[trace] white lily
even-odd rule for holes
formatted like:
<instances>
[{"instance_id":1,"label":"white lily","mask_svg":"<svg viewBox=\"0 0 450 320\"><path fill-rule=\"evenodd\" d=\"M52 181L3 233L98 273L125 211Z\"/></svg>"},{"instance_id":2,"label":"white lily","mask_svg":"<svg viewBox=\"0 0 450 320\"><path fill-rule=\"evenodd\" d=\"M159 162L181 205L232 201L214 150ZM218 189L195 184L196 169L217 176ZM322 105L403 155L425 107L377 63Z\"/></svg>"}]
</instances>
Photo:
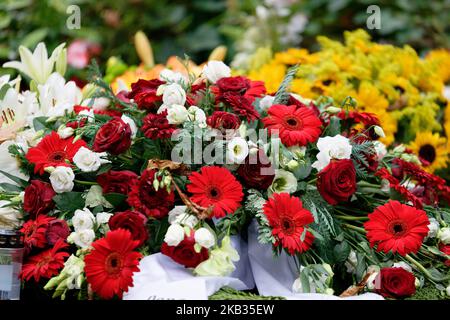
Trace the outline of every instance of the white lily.
<instances>
[{"instance_id":1,"label":"white lily","mask_svg":"<svg viewBox=\"0 0 450 320\"><path fill-rule=\"evenodd\" d=\"M8 68L13 68L18 70L33 80L38 84L44 84L52 73L56 62L58 62L58 68L61 73L66 70L59 61L64 61L66 50L64 49L65 43L59 45L52 53L50 57L48 57L47 49L44 43L40 42L35 48L34 53L24 46L20 46L19 49L20 61L11 61L3 64L3 67Z\"/></svg>"}]
</instances>

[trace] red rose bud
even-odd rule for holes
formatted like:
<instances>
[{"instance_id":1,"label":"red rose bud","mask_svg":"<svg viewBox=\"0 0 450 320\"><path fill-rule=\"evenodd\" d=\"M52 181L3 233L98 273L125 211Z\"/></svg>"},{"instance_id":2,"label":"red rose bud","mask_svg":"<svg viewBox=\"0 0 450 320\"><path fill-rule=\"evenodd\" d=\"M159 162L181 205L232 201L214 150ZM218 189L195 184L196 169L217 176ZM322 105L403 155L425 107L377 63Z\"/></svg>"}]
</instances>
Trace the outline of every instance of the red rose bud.
<instances>
[{"instance_id":1,"label":"red rose bud","mask_svg":"<svg viewBox=\"0 0 450 320\"><path fill-rule=\"evenodd\" d=\"M330 204L335 205L341 202L345 202L356 192L356 171L352 160L348 159L341 160L333 160L318 174L317 185L317 189L324 199Z\"/></svg>"},{"instance_id":2,"label":"red rose bud","mask_svg":"<svg viewBox=\"0 0 450 320\"><path fill-rule=\"evenodd\" d=\"M54 206L53 198L56 194L49 183L43 182L39 180L32 180L29 186L25 187L24 202L24 210L29 213L32 219L35 219L37 215L46 213L51 210Z\"/></svg>"},{"instance_id":3,"label":"red rose bud","mask_svg":"<svg viewBox=\"0 0 450 320\"><path fill-rule=\"evenodd\" d=\"M403 298L411 296L416 292L415 281L415 276L411 273L402 268L382 268L379 273L375 279L375 291L380 294L384 297L389 298Z\"/></svg>"},{"instance_id":4,"label":"red rose bud","mask_svg":"<svg viewBox=\"0 0 450 320\"><path fill-rule=\"evenodd\" d=\"M132 186L137 183L138 179L138 175L131 171L126 170L122 171L117 171L111 170L105 173L104 173L97 176L97 180L98 184L102 187L103 193L115 193L126 194L130 191Z\"/></svg>"},{"instance_id":5,"label":"red rose bud","mask_svg":"<svg viewBox=\"0 0 450 320\"><path fill-rule=\"evenodd\" d=\"M148 232L146 228L146 224L147 220L146 216L138 212L129 210L128 211L120 212L114 214L109 220L108 224L111 230L115 230L119 228L129 230L132 236L133 240L139 241L138 247L142 246L146 242L148 238Z\"/></svg>"},{"instance_id":6,"label":"red rose bud","mask_svg":"<svg viewBox=\"0 0 450 320\"><path fill-rule=\"evenodd\" d=\"M139 79L138 82L132 84L131 86L132 90L128 94L127 98L133 99L140 109L144 109L153 110L157 109L157 103L162 101L162 95L157 95L157 90L160 85L165 84L165 82L157 79L147 80Z\"/></svg>"},{"instance_id":7,"label":"red rose bud","mask_svg":"<svg viewBox=\"0 0 450 320\"><path fill-rule=\"evenodd\" d=\"M185 238L176 246L170 246L164 241L161 248L161 253L171 258L176 262L188 268L194 268L202 262L208 259L209 255L207 248L202 247L199 253L196 252L194 248L195 243L194 232L192 230L189 236L185 235Z\"/></svg>"},{"instance_id":8,"label":"red rose bud","mask_svg":"<svg viewBox=\"0 0 450 320\"><path fill-rule=\"evenodd\" d=\"M212 115L208 117L207 122L208 125L213 128L222 131L223 133L227 130L235 130L239 128L241 122L239 118L239 117L232 113L221 111L215 111Z\"/></svg>"},{"instance_id":9,"label":"red rose bud","mask_svg":"<svg viewBox=\"0 0 450 320\"><path fill-rule=\"evenodd\" d=\"M260 149L256 154L249 154L246 159L244 163L240 165L237 171L238 177L242 180L244 185L249 188L266 189L272 184L275 174L275 172L268 158L265 154L263 150Z\"/></svg>"},{"instance_id":10,"label":"red rose bud","mask_svg":"<svg viewBox=\"0 0 450 320\"><path fill-rule=\"evenodd\" d=\"M126 151L130 147L131 143L131 130L130 126L120 119L121 118L116 117L111 120L103 125L98 131L94 139L93 148L94 152L102 152L106 151L114 155L120 154Z\"/></svg>"},{"instance_id":11,"label":"red rose bud","mask_svg":"<svg viewBox=\"0 0 450 320\"><path fill-rule=\"evenodd\" d=\"M48 227L46 233L46 237L48 244L53 246L58 240L62 240L65 241L71 232L66 220L56 219L49 222Z\"/></svg>"}]
</instances>

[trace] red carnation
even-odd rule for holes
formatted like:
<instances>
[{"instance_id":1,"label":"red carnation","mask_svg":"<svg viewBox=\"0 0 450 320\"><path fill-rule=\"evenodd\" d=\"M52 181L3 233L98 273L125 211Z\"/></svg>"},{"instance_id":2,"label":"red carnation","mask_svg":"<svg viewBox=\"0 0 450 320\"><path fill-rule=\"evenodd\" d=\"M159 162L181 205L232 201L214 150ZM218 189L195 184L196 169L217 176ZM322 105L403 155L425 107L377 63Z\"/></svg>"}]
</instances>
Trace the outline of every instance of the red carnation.
<instances>
[{"instance_id":1,"label":"red carnation","mask_svg":"<svg viewBox=\"0 0 450 320\"><path fill-rule=\"evenodd\" d=\"M142 174L137 184L134 185L131 190L128 197L128 203L135 208L135 210L157 219L160 219L167 215L174 204L174 192L172 191L168 193L165 188L159 188L157 192L153 186L156 171L147 169Z\"/></svg>"},{"instance_id":2,"label":"red carnation","mask_svg":"<svg viewBox=\"0 0 450 320\"><path fill-rule=\"evenodd\" d=\"M32 180L30 184L25 188L24 201L23 206L25 211L33 218L40 214L44 214L50 211L54 206L53 198L56 194L51 185L48 183L38 180Z\"/></svg>"},{"instance_id":3,"label":"red carnation","mask_svg":"<svg viewBox=\"0 0 450 320\"><path fill-rule=\"evenodd\" d=\"M442 243L439 246L439 250L446 255L450 256L450 244L446 245ZM443 263L447 266L450 267L450 259L448 259Z\"/></svg>"},{"instance_id":4,"label":"red carnation","mask_svg":"<svg viewBox=\"0 0 450 320\"><path fill-rule=\"evenodd\" d=\"M188 268L194 268L202 262L208 259L209 255L208 250L202 246L200 252L196 252L194 247L195 243L194 232L192 229L188 237L186 234L185 237L177 246L170 246L164 241L161 247L161 253L171 258L176 262Z\"/></svg>"},{"instance_id":5,"label":"red carnation","mask_svg":"<svg viewBox=\"0 0 450 320\"><path fill-rule=\"evenodd\" d=\"M233 92L227 92L223 94L223 101L230 105L235 113L240 116L245 118L249 122L255 121L255 120L259 119L259 113L257 112L252 104L252 99L247 96L243 96Z\"/></svg>"},{"instance_id":6,"label":"red carnation","mask_svg":"<svg viewBox=\"0 0 450 320\"><path fill-rule=\"evenodd\" d=\"M136 184L139 176L135 173L127 170L118 171L111 170L107 172L97 176L97 180L98 184L102 187L103 193L113 193L128 194L130 191L132 186Z\"/></svg>"},{"instance_id":7,"label":"red carnation","mask_svg":"<svg viewBox=\"0 0 450 320\"><path fill-rule=\"evenodd\" d=\"M46 233L46 239L49 245L53 246L54 245L60 240L65 241L71 232L69 227L66 221L61 219L55 219L51 221L50 220Z\"/></svg>"},{"instance_id":8,"label":"red carnation","mask_svg":"<svg viewBox=\"0 0 450 320\"><path fill-rule=\"evenodd\" d=\"M127 211L115 213L109 220L108 224L111 230L121 229L130 230L133 240L137 240L139 242L137 246L138 247L142 246L146 242L148 238L148 233L146 228L146 224L147 220L146 216L140 213L135 211L127 210Z\"/></svg>"},{"instance_id":9,"label":"red carnation","mask_svg":"<svg viewBox=\"0 0 450 320\"><path fill-rule=\"evenodd\" d=\"M129 92L128 97L130 99L134 99L134 100L140 109L145 109L152 110L156 109L156 103L162 101L162 95L157 95L157 90L160 85L165 84L165 82L157 79L147 80L139 79L136 83L131 84L131 92Z\"/></svg>"},{"instance_id":10,"label":"red carnation","mask_svg":"<svg viewBox=\"0 0 450 320\"><path fill-rule=\"evenodd\" d=\"M62 139L56 132L52 131L50 135L45 136L36 146L29 149L26 155L26 159L30 162L34 164L34 172L43 175L45 168L51 166L55 167L60 166L70 166L70 163L76 153L82 146L86 147L87 146L86 142L82 140L77 140L75 143L73 137Z\"/></svg>"},{"instance_id":11,"label":"red carnation","mask_svg":"<svg viewBox=\"0 0 450 320\"><path fill-rule=\"evenodd\" d=\"M356 191L356 171L352 160L346 159L341 160L333 160L318 174L317 183L317 189L324 199L330 204L335 205L341 202L346 202Z\"/></svg>"},{"instance_id":12,"label":"red carnation","mask_svg":"<svg viewBox=\"0 0 450 320\"><path fill-rule=\"evenodd\" d=\"M70 254L62 250L68 247L68 244L62 240L58 240L51 249L42 252L27 259L22 267L22 270L19 276L22 280L29 281L32 277L37 282L39 282L41 278L49 279L54 276L58 275L60 270L64 267L64 261Z\"/></svg>"},{"instance_id":13,"label":"red carnation","mask_svg":"<svg viewBox=\"0 0 450 320\"><path fill-rule=\"evenodd\" d=\"M42 214L37 216L35 220L29 220L23 224L22 228L21 228L20 232L24 234L24 244L27 254L33 248L44 248L47 244L46 233L50 222L56 218L43 215Z\"/></svg>"},{"instance_id":14,"label":"red carnation","mask_svg":"<svg viewBox=\"0 0 450 320\"><path fill-rule=\"evenodd\" d=\"M263 190L268 188L272 183L275 175L275 171L272 166L268 158L265 154L263 150L260 149L257 154L249 154L245 160L245 162L238 167L237 173L238 177L243 181L244 185L250 188L262 189Z\"/></svg>"},{"instance_id":15,"label":"red carnation","mask_svg":"<svg viewBox=\"0 0 450 320\"><path fill-rule=\"evenodd\" d=\"M117 116L100 127L94 139L93 146L93 150L96 152L102 152L107 151L115 156L124 152L130 147L131 143L131 127Z\"/></svg>"},{"instance_id":16,"label":"red carnation","mask_svg":"<svg viewBox=\"0 0 450 320\"><path fill-rule=\"evenodd\" d=\"M403 298L411 296L416 292L415 283L415 278L413 274L409 272L402 268L393 267L395 268L382 268L375 279L375 291L380 294L384 297L389 298Z\"/></svg>"},{"instance_id":17,"label":"red carnation","mask_svg":"<svg viewBox=\"0 0 450 320\"><path fill-rule=\"evenodd\" d=\"M418 251L424 239L427 235L429 230L429 220L424 210L423 211L396 201L391 200L385 204L376 208L374 212L368 215L369 220L364 224L371 247L377 246L377 251L382 251L387 254L390 250L394 253L398 252L400 255L404 256L410 253L414 253Z\"/></svg>"},{"instance_id":18,"label":"red carnation","mask_svg":"<svg viewBox=\"0 0 450 320\"><path fill-rule=\"evenodd\" d=\"M284 105L272 105L268 111L268 116L262 120L265 126L271 134L276 133L278 134L283 144L289 147L296 145L304 146L311 142L315 142L319 137L321 133L321 121L309 108L292 105L288 106Z\"/></svg>"},{"instance_id":19,"label":"red carnation","mask_svg":"<svg viewBox=\"0 0 450 320\"><path fill-rule=\"evenodd\" d=\"M208 117L207 122L207 124L211 127L215 129L217 129L225 133L226 130L235 130L239 128L241 122L239 118L239 117L232 113L221 111L215 111L212 115Z\"/></svg>"},{"instance_id":20,"label":"red carnation","mask_svg":"<svg viewBox=\"0 0 450 320\"><path fill-rule=\"evenodd\" d=\"M140 258L142 257L141 253L134 251L139 242L133 239L131 234L128 230L118 229L113 231L109 231L106 236L92 243L93 250L85 256L85 270L87 282L91 285L93 291L104 299L110 299L116 296L122 299L123 292L127 292L129 287L133 287L133 273L139 271L138 263Z\"/></svg>"},{"instance_id":21,"label":"red carnation","mask_svg":"<svg viewBox=\"0 0 450 320\"><path fill-rule=\"evenodd\" d=\"M305 229L309 225L315 221L310 211L302 207L302 202L299 198L292 196L292 197L287 193L275 193L265 204L263 209L266 216L272 229L272 235L275 237L276 241L275 245L280 245L284 248L292 255L306 251L310 248L314 240L313 234Z\"/></svg>"},{"instance_id":22,"label":"red carnation","mask_svg":"<svg viewBox=\"0 0 450 320\"><path fill-rule=\"evenodd\" d=\"M176 130L176 126L169 123L167 119L167 110L159 114L148 114L143 120L143 124L141 129L146 137L153 140L170 138L175 130Z\"/></svg>"},{"instance_id":23,"label":"red carnation","mask_svg":"<svg viewBox=\"0 0 450 320\"><path fill-rule=\"evenodd\" d=\"M187 189L192 195L191 200L201 206L207 208L213 205L213 216L217 218L223 217L228 214L232 214L240 207L243 196L242 187L233 175L226 168L215 166L206 166L201 168L200 173L194 172L189 176L190 184L187 185Z\"/></svg>"}]
</instances>

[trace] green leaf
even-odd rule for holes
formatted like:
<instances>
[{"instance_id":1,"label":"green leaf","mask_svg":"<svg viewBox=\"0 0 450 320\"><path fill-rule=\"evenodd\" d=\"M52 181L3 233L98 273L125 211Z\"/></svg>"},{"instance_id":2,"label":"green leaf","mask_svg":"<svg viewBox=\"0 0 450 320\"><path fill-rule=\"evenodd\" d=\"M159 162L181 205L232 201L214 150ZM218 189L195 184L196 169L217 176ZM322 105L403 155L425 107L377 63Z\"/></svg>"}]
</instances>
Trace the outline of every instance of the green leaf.
<instances>
[{"instance_id":1,"label":"green leaf","mask_svg":"<svg viewBox=\"0 0 450 320\"><path fill-rule=\"evenodd\" d=\"M343 242L336 245L333 250L336 262L340 263L346 261L350 253L351 249L347 242Z\"/></svg>"},{"instance_id":2,"label":"green leaf","mask_svg":"<svg viewBox=\"0 0 450 320\"><path fill-rule=\"evenodd\" d=\"M11 192L19 192L23 191L22 188L19 187L15 185L8 183L4 182L6 183L0 183L0 188L1 188L6 191Z\"/></svg>"},{"instance_id":3,"label":"green leaf","mask_svg":"<svg viewBox=\"0 0 450 320\"><path fill-rule=\"evenodd\" d=\"M4 175L11 180L15 182L20 186L24 188L28 185L28 183L27 181L10 174L4 171L0 170L0 173Z\"/></svg>"},{"instance_id":4,"label":"green leaf","mask_svg":"<svg viewBox=\"0 0 450 320\"><path fill-rule=\"evenodd\" d=\"M48 35L48 31L46 28L42 28L33 31L26 36L22 39L21 44L22 45L28 48L33 48Z\"/></svg>"},{"instance_id":5,"label":"green leaf","mask_svg":"<svg viewBox=\"0 0 450 320\"><path fill-rule=\"evenodd\" d=\"M76 211L78 209L83 209L85 206L85 201L82 196L84 194L81 192L66 192L57 195L53 197L53 201L55 202L57 207L59 210L68 212L72 213Z\"/></svg>"},{"instance_id":6,"label":"green leaf","mask_svg":"<svg viewBox=\"0 0 450 320\"><path fill-rule=\"evenodd\" d=\"M127 196L123 194L117 193L109 193L103 195L106 200L114 207L118 207L119 206L126 200Z\"/></svg>"},{"instance_id":7,"label":"green leaf","mask_svg":"<svg viewBox=\"0 0 450 320\"><path fill-rule=\"evenodd\" d=\"M5 96L7 92L11 87L9 84L5 84L1 87L0 92L0 100L4 100L3 99Z\"/></svg>"},{"instance_id":8,"label":"green leaf","mask_svg":"<svg viewBox=\"0 0 450 320\"><path fill-rule=\"evenodd\" d=\"M35 130L36 131L43 130L47 129L49 124L47 122L46 124L47 117L37 117L33 119L33 126Z\"/></svg>"}]
</instances>

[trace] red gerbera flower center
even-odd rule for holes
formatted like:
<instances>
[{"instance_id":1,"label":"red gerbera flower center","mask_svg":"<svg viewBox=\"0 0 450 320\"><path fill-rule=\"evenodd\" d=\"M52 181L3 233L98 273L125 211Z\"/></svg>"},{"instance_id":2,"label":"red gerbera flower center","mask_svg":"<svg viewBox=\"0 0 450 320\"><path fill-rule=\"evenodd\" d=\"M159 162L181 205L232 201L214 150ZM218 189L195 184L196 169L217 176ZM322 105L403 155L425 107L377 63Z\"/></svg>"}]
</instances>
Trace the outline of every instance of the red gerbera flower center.
<instances>
[{"instance_id":1,"label":"red gerbera flower center","mask_svg":"<svg viewBox=\"0 0 450 320\"><path fill-rule=\"evenodd\" d=\"M63 151L55 151L57 152L50 153L47 159L52 162L64 162L66 158L66 153Z\"/></svg>"},{"instance_id":2,"label":"red gerbera flower center","mask_svg":"<svg viewBox=\"0 0 450 320\"><path fill-rule=\"evenodd\" d=\"M399 237L403 236L408 230L406 223L405 223L401 220L393 220L388 224L388 228L389 232L393 234L394 236Z\"/></svg>"},{"instance_id":3,"label":"red gerbera flower center","mask_svg":"<svg viewBox=\"0 0 450 320\"><path fill-rule=\"evenodd\" d=\"M212 199L216 200L221 198L221 194L222 194L219 188L215 186L210 186L207 193L209 198Z\"/></svg>"},{"instance_id":4,"label":"red gerbera flower center","mask_svg":"<svg viewBox=\"0 0 450 320\"><path fill-rule=\"evenodd\" d=\"M291 116L288 116L284 118L285 125L289 128L293 130L297 130L302 128L303 126L303 122L299 119L295 117Z\"/></svg>"},{"instance_id":5,"label":"red gerbera flower center","mask_svg":"<svg viewBox=\"0 0 450 320\"><path fill-rule=\"evenodd\" d=\"M289 217L284 217L282 218L281 219L281 225L282 229L285 234L290 235L294 233L295 229L295 224L293 220Z\"/></svg>"},{"instance_id":6,"label":"red gerbera flower center","mask_svg":"<svg viewBox=\"0 0 450 320\"><path fill-rule=\"evenodd\" d=\"M112 252L106 257L105 262L105 269L109 275L119 275L122 269L123 263L122 259L120 254L116 252Z\"/></svg>"}]
</instances>

